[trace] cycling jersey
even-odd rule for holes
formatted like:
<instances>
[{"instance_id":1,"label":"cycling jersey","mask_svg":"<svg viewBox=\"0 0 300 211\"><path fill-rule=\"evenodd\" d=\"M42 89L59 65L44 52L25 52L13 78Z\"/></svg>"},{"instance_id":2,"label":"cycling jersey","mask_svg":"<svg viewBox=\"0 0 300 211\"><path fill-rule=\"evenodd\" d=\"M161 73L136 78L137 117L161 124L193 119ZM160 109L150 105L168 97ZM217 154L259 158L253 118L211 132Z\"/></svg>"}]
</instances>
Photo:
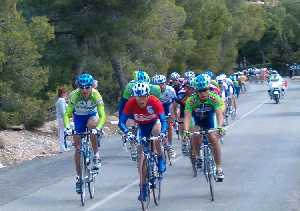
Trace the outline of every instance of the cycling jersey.
<instances>
[{"instance_id":1,"label":"cycling jersey","mask_svg":"<svg viewBox=\"0 0 300 211\"><path fill-rule=\"evenodd\" d=\"M164 115L164 110L162 105L158 98L154 96L150 96L149 95L147 104L144 108L140 108L137 103L136 97L133 97L128 100L125 106L120 118L119 125L120 129L125 133L127 133L128 129L126 125L126 122L129 117L133 117L133 118L138 125L144 125L151 124L151 125L159 119L161 122L162 127L161 131L165 133L167 130L168 125L167 124Z\"/></svg>"},{"instance_id":2,"label":"cycling jersey","mask_svg":"<svg viewBox=\"0 0 300 211\"><path fill-rule=\"evenodd\" d=\"M209 87L210 91L211 91L220 96L221 96L221 90L216 86L212 84L210 84Z\"/></svg>"},{"instance_id":3,"label":"cycling jersey","mask_svg":"<svg viewBox=\"0 0 300 211\"><path fill-rule=\"evenodd\" d=\"M170 87L172 86L166 85L165 90L162 92L160 100L163 104L169 104L173 102L174 102L174 101L176 98L176 94L174 88Z\"/></svg>"},{"instance_id":4,"label":"cycling jersey","mask_svg":"<svg viewBox=\"0 0 300 211\"><path fill-rule=\"evenodd\" d=\"M196 125L197 125L205 129L209 129L217 127L216 122L216 120L215 111L223 108L223 102L220 96L210 91L209 90L209 94L206 100L201 100L199 96L195 94L191 96L187 99L185 107L185 111L189 112L191 113Z\"/></svg>"},{"instance_id":5,"label":"cycling jersey","mask_svg":"<svg viewBox=\"0 0 300 211\"><path fill-rule=\"evenodd\" d=\"M66 128L68 128L70 123L69 119L73 114L76 116L92 116L98 114L100 118L100 120L98 123L97 128L103 128L105 121L106 118L105 114L104 105L101 94L95 89L92 89L90 96L88 99L84 99L84 98L81 94L81 90L79 89L75 89L77 90L72 91L70 95L70 102L67 107L66 111L64 115L64 124Z\"/></svg>"}]
</instances>

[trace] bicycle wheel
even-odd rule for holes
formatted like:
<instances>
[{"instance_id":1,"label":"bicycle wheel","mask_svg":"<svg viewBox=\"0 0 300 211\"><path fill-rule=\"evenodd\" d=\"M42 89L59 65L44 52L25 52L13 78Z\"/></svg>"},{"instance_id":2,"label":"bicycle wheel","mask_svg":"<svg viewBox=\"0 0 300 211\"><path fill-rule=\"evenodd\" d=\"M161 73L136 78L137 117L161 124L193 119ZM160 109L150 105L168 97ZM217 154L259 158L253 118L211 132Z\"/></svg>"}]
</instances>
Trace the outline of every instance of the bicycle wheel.
<instances>
[{"instance_id":1,"label":"bicycle wheel","mask_svg":"<svg viewBox=\"0 0 300 211\"><path fill-rule=\"evenodd\" d=\"M191 156L191 158L190 156L193 171L193 177L197 177L197 170L196 163L196 159Z\"/></svg>"},{"instance_id":2,"label":"bicycle wheel","mask_svg":"<svg viewBox=\"0 0 300 211\"><path fill-rule=\"evenodd\" d=\"M95 173L93 173L90 169L89 176L88 189L89 191L90 199L93 199L95 194Z\"/></svg>"},{"instance_id":3,"label":"bicycle wheel","mask_svg":"<svg viewBox=\"0 0 300 211\"><path fill-rule=\"evenodd\" d=\"M166 163L168 160L169 166L172 166L172 163L171 158L167 150L164 148L164 156Z\"/></svg>"},{"instance_id":4,"label":"bicycle wheel","mask_svg":"<svg viewBox=\"0 0 300 211\"><path fill-rule=\"evenodd\" d=\"M158 206L160 202L161 196L161 190L162 176L160 175L159 177L154 180L156 180L154 185L152 187L152 191L155 205Z\"/></svg>"},{"instance_id":5,"label":"bicycle wheel","mask_svg":"<svg viewBox=\"0 0 300 211\"><path fill-rule=\"evenodd\" d=\"M147 160L145 158L143 161L143 169L146 168L147 170L146 180L147 186L146 185L147 191L146 189L147 193L147 196L145 201L143 200L140 201L142 206L142 210L145 211L147 211L149 206L150 200L150 191L149 184L150 172L147 164ZM143 187L142 185L140 188L140 194L141 196L144 190L142 189Z\"/></svg>"},{"instance_id":6,"label":"bicycle wheel","mask_svg":"<svg viewBox=\"0 0 300 211\"><path fill-rule=\"evenodd\" d=\"M161 188L162 178L163 178L161 173L158 172L158 157L157 159L156 157L155 162L153 165L149 165L152 166L152 169L149 169L151 172L153 176L153 181L151 181L151 186L154 202L156 206L158 206L160 202L161 194Z\"/></svg>"},{"instance_id":7,"label":"bicycle wheel","mask_svg":"<svg viewBox=\"0 0 300 211\"><path fill-rule=\"evenodd\" d=\"M209 163L208 161L209 166L208 171L209 169L208 175L209 185L210 187L211 201L214 201L214 192L215 188L216 172L216 168L214 159L211 153L211 149L208 149Z\"/></svg>"},{"instance_id":8,"label":"bicycle wheel","mask_svg":"<svg viewBox=\"0 0 300 211\"><path fill-rule=\"evenodd\" d=\"M80 158L81 173L80 177L81 185L81 195L80 193L81 199L81 203L83 207L85 205L86 189L86 182L87 168L85 158L82 152Z\"/></svg>"},{"instance_id":9,"label":"bicycle wheel","mask_svg":"<svg viewBox=\"0 0 300 211\"><path fill-rule=\"evenodd\" d=\"M214 201L214 196L215 182L213 175L209 172L208 176L208 180L209 184L211 197L211 201Z\"/></svg>"}]
</instances>

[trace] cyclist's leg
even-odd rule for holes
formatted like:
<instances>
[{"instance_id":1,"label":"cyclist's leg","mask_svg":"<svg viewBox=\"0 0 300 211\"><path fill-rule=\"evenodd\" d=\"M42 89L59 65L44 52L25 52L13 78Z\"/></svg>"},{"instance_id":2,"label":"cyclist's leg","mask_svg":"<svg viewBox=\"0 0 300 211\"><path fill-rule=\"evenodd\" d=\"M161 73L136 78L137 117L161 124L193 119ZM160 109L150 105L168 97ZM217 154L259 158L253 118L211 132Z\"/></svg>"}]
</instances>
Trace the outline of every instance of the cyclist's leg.
<instances>
[{"instance_id":1,"label":"cyclist's leg","mask_svg":"<svg viewBox=\"0 0 300 211\"><path fill-rule=\"evenodd\" d=\"M161 125L160 121L156 121L153 125L151 129L151 132L152 136L159 136L161 132ZM159 155L161 156L162 155L161 146L160 140L156 140L158 141L155 141L155 152Z\"/></svg>"},{"instance_id":2,"label":"cyclist's leg","mask_svg":"<svg viewBox=\"0 0 300 211\"><path fill-rule=\"evenodd\" d=\"M224 177L224 175L223 171L221 167L221 146L219 140L220 136L216 133L210 133L208 137L209 141L212 145L212 150L214 158L216 165L217 171L217 175L218 181L223 181ZM215 116L216 114L213 112L208 115L208 125L207 129L216 128L217 126L217 124Z\"/></svg>"},{"instance_id":3,"label":"cyclist's leg","mask_svg":"<svg viewBox=\"0 0 300 211\"><path fill-rule=\"evenodd\" d=\"M77 193L81 193L81 181L78 179L80 178L79 175L81 175L80 156L80 136L74 136L73 139L75 148L75 152L74 156L76 172L77 173L76 180L76 191ZM85 132L86 128L86 125L89 117L86 115L78 115L74 114L73 117L75 129L76 133L80 133Z\"/></svg>"},{"instance_id":4,"label":"cyclist's leg","mask_svg":"<svg viewBox=\"0 0 300 211\"><path fill-rule=\"evenodd\" d=\"M99 119L100 118L96 115L89 117L87 124L87 128L91 129L95 129L98 123ZM91 134L91 140L92 146L95 156L99 156L98 144L97 143L97 135L93 134Z\"/></svg>"}]
</instances>

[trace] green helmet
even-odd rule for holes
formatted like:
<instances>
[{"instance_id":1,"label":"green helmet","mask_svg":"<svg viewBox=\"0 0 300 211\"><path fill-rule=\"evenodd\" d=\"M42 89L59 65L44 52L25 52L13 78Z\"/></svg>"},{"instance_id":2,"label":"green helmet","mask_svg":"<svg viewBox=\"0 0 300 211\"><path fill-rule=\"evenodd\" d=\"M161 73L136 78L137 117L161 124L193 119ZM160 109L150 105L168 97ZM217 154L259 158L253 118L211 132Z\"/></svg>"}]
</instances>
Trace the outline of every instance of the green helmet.
<instances>
[{"instance_id":1,"label":"green helmet","mask_svg":"<svg viewBox=\"0 0 300 211\"><path fill-rule=\"evenodd\" d=\"M144 71L142 70L137 70L139 71L134 71L133 74L133 80L137 82L145 82L149 83L150 82L150 78L148 74Z\"/></svg>"}]
</instances>

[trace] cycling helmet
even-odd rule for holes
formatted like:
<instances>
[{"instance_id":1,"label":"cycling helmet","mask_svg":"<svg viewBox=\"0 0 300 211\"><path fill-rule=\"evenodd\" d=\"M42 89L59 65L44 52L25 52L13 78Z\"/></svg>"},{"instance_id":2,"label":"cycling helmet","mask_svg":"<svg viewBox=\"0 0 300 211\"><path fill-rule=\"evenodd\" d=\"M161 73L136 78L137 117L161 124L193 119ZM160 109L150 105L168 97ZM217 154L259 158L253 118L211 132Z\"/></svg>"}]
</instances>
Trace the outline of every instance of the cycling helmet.
<instances>
[{"instance_id":1,"label":"cycling helmet","mask_svg":"<svg viewBox=\"0 0 300 211\"><path fill-rule=\"evenodd\" d=\"M158 84L162 84L166 82L166 77L163 75L158 75L156 83Z\"/></svg>"},{"instance_id":2,"label":"cycling helmet","mask_svg":"<svg viewBox=\"0 0 300 211\"><path fill-rule=\"evenodd\" d=\"M133 92L133 96L137 96L139 97L144 96L148 96L150 93L150 88L148 83L146 82L138 82L133 86L132 90Z\"/></svg>"},{"instance_id":3,"label":"cycling helmet","mask_svg":"<svg viewBox=\"0 0 300 211\"><path fill-rule=\"evenodd\" d=\"M150 78L148 74L144 71L142 70L137 70L139 71L134 71L133 76L133 80L137 82L148 82L148 83L150 82Z\"/></svg>"},{"instance_id":4,"label":"cycling helmet","mask_svg":"<svg viewBox=\"0 0 300 211\"><path fill-rule=\"evenodd\" d=\"M195 76L194 83L194 88L199 91L204 90L208 88L209 88L210 80L208 80L208 78L203 74L199 74L196 78Z\"/></svg>"},{"instance_id":5,"label":"cycling helmet","mask_svg":"<svg viewBox=\"0 0 300 211\"><path fill-rule=\"evenodd\" d=\"M272 70L271 74L277 74L279 73L275 70Z\"/></svg>"},{"instance_id":6,"label":"cycling helmet","mask_svg":"<svg viewBox=\"0 0 300 211\"><path fill-rule=\"evenodd\" d=\"M208 69L203 73L208 75L212 78L214 76L214 72L213 74L212 70Z\"/></svg>"},{"instance_id":7,"label":"cycling helmet","mask_svg":"<svg viewBox=\"0 0 300 211\"><path fill-rule=\"evenodd\" d=\"M155 84L156 86L158 78L159 75L155 74L152 78L151 80L152 84Z\"/></svg>"},{"instance_id":8,"label":"cycling helmet","mask_svg":"<svg viewBox=\"0 0 300 211\"><path fill-rule=\"evenodd\" d=\"M194 78L195 77L195 73L192 71L188 71L184 73L184 78L187 79Z\"/></svg>"},{"instance_id":9,"label":"cycling helmet","mask_svg":"<svg viewBox=\"0 0 300 211\"><path fill-rule=\"evenodd\" d=\"M176 72L172 72L170 76L170 80L179 80L180 76L180 74Z\"/></svg>"},{"instance_id":10,"label":"cycling helmet","mask_svg":"<svg viewBox=\"0 0 300 211\"><path fill-rule=\"evenodd\" d=\"M203 74L202 75L209 81L211 81L211 76L205 73Z\"/></svg>"},{"instance_id":11,"label":"cycling helmet","mask_svg":"<svg viewBox=\"0 0 300 211\"><path fill-rule=\"evenodd\" d=\"M93 76L89 75L91 74L84 73L80 75L78 81L78 83L79 87L90 86L92 86L94 81Z\"/></svg>"}]
</instances>

